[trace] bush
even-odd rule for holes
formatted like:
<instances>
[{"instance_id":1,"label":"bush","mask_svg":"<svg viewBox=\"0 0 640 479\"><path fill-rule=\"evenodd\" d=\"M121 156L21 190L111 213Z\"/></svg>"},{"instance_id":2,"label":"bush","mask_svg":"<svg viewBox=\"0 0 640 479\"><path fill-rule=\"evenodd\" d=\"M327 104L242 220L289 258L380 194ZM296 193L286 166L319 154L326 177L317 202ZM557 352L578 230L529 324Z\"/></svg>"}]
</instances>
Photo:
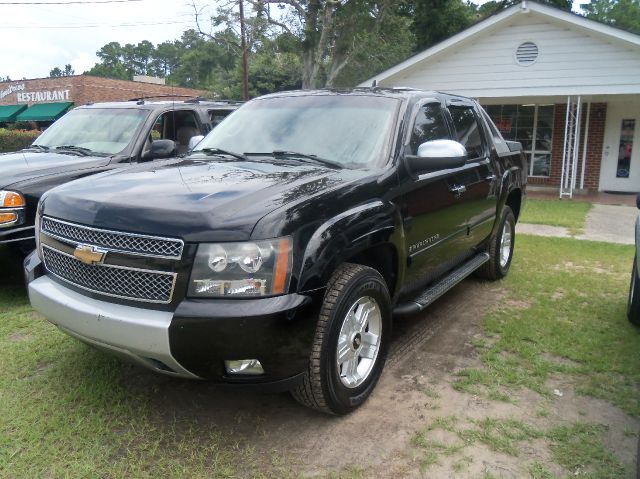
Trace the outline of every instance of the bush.
<instances>
[{"instance_id":1,"label":"bush","mask_svg":"<svg viewBox=\"0 0 640 479\"><path fill-rule=\"evenodd\" d=\"M16 151L27 147L31 145L35 139L39 136L41 132L37 130L11 130L0 128L0 152L7 152Z\"/></svg>"}]
</instances>

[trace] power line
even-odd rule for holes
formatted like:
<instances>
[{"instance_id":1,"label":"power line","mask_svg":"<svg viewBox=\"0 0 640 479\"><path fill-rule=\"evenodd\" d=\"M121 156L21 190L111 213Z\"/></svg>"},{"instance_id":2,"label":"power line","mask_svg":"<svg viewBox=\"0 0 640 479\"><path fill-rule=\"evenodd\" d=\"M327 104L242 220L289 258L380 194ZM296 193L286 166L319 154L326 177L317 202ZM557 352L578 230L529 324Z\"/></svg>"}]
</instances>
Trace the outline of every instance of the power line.
<instances>
[{"instance_id":1,"label":"power line","mask_svg":"<svg viewBox=\"0 0 640 479\"><path fill-rule=\"evenodd\" d=\"M33 5L61 5L84 4L99 4L118 3L139 2L144 0L82 0L70 0L72 1L60 2L0 2L0 5L18 5L22 6Z\"/></svg>"},{"instance_id":2,"label":"power line","mask_svg":"<svg viewBox=\"0 0 640 479\"><path fill-rule=\"evenodd\" d=\"M116 24L84 24L80 25L76 24L72 25L4 25L0 24L0 28L5 29L70 29L93 28L105 28L128 27L145 26L168 25L178 24L187 25L192 22L176 21L172 21L170 22L139 22Z\"/></svg>"}]
</instances>

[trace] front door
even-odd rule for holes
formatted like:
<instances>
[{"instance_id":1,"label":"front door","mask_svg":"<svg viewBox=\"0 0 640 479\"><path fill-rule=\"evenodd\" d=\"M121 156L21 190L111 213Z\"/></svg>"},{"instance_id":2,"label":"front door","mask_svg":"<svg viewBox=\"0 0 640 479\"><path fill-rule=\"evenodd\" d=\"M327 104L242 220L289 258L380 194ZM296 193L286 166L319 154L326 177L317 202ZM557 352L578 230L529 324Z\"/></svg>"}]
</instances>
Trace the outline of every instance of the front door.
<instances>
[{"instance_id":1,"label":"front door","mask_svg":"<svg viewBox=\"0 0 640 479\"><path fill-rule=\"evenodd\" d=\"M608 103L603 152L600 176L600 191L635 192L640 191L640 104L634 100L626 103Z\"/></svg>"}]
</instances>

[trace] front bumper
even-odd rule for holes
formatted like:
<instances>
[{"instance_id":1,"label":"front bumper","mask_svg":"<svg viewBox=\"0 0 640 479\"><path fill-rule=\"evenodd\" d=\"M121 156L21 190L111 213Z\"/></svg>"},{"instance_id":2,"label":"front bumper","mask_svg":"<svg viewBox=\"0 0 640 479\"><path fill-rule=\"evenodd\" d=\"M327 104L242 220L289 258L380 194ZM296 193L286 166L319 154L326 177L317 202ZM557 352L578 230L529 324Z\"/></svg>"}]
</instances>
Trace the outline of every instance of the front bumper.
<instances>
[{"instance_id":1,"label":"front bumper","mask_svg":"<svg viewBox=\"0 0 640 479\"><path fill-rule=\"evenodd\" d=\"M236 300L183 300L174 312L154 310L114 303L89 297L73 290L46 274L37 256L33 254L25 260L25 276L32 306L64 332L90 345L107 351L161 373L186 378L202 378L224 383L253 384L278 384L287 389L307 369L315 327L315 318L320 304L311 296L294 294L271 298ZM224 360L259 359L264 369L265 375L246 376L226 374Z\"/></svg>"},{"instance_id":2,"label":"front bumper","mask_svg":"<svg viewBox=\"0 0 640 479\"><path fill-rule=\"evenodd\" d=\"M11 227L4 229L0 228L0 244L27 244L32 246L31 249L35 248L35 238L34 233L35 229L33 225L28 226L22 225L21 226Z\"/></svg>"}]
</instances>

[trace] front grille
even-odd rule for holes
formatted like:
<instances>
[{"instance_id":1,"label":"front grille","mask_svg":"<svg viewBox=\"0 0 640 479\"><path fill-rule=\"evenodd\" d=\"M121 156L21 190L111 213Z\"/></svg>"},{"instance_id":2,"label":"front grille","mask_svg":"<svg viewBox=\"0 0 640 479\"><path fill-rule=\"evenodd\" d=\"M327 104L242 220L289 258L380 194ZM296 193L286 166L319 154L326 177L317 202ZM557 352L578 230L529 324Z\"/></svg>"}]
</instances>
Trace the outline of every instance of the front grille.
<instances>
[{"instance_id":1,"label":"front grille","mask_svg":"<svg viewBox=\"0 0 640 479\"><path fill-rule=\"evenodd\" d=\"M43 245L42 250L45 267L52 273L66 281L81 288L94 292L126 299L158 303L167 303L171 301L176 274L172 273L151 271L105 265L86 265L72 256Z\"/></svg>"},{"instance_id":2,"label":"front grille","mask_svg":"<svg viewBox=\"0 0 640 479\"><path fill-rule=\"evenodd\" d=\"M184 244L182 240L157 237L98 229L66 222L47 217L43 217L41 221L41 231L48 235L73 242L105 247L115 251L164 258L180 259L182 254Z\"/></svg>"}]
</instances>

